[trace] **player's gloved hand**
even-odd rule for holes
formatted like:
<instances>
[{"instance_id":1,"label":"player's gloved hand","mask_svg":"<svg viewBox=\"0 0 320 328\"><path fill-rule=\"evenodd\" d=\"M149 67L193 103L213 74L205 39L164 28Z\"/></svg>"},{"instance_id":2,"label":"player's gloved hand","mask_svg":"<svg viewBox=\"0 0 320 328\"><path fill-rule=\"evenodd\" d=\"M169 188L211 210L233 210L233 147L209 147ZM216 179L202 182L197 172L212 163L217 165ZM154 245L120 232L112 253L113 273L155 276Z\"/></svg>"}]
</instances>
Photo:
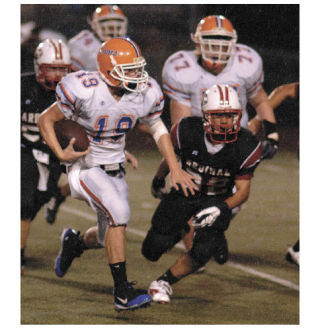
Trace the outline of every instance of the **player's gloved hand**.
<instances>
[{"instance_id":1,"label":"player's gloved hand","mask_svg":"<svg viewBox=\"0 0 320 328\"><path fill-rule=\"evenodd\" d=\"M213 207L207 208L201 211L194 216L192 220L192 224L195 229L196 230L201 228L208 227L212 226L221 213L221 211L218 207L214 206Z\"/></svg>"},{"instance_id":2,"label":"player's gloved hand","mask_svg":"<svg viewBox=\"0 0 320 328\"><path fill-rule=\"evenodd\" d=\"M165 187L165 179L160 179L155 176L152 181L151 190L152 195L156 198L162 199L168 192L167 191Z\"/></svg>"},{"instance_id":3,"label":"player's gloved hand","mask_svg":"<svg viewBox=\"0 0 320 328\"><path fill-rule=\"evenodd\" d=\"M261 159L271 159L276 153L278 149L278 144L279 136L277 130L276 124L265 120L263 121L265 132L266 138L267 139L263 141L262 146L262 154Z\"/></svg>"},{"instance_id":4,"label":"player's gloved hand","mask_svg":"<svg viewBox=\"0 0 320 328\"><path fill-rule=\"evenodd\" d=\"M271 159L276 153L278 149L278 143L276 140L272 139L267 139L262 142L262 154L261 158L264 159Z\"/></svg>"}]
</instances>

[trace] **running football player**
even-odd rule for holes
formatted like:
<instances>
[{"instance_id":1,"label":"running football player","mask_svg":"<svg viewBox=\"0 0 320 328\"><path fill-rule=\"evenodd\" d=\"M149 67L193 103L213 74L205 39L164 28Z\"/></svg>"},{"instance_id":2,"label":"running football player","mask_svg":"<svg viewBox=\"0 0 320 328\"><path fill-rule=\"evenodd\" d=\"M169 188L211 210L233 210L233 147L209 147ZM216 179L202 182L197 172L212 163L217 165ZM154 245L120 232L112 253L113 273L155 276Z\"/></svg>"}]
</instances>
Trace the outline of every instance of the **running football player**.
<instances>
[{"instance_id":1,"label":"running football player","mask_svg":"<svg viewBox=\"0 0 320 328\"><path fill-rule=\"evenodd\" d=\"M66 76L57 86L57 101L44 113L39 118L38 124L45 141L61 161L68 162L67 172L72 197L87 201L97 214L97 225L89 229L81 236L75 229L69 228L64 230L61 236L62 246L55 264L55 272L58 277L63 277L66 273L75 257L80 256L83 251L89 248L105 247L114 283L114 308L118 311L135 309L149 305L151 300L150 296L133 288L132 284L128 282L126 272L125 241L125 230L130 218L130 210L128 200L128 192L123 165L125 158L125 134L132 129L139 118L148 126L159 149L168 163L173 187L177 189L181 188L185 195L194 194L198 187L193 183L194 177L181 169L177 161L169 135L160 117L162 112L164 97L158 84L144 69L146 63L137 44L127 38L114 38L102 44L97 57L98 71L94 72L79 71ZM62 150L57 140L53 127L55 122L66 118L73 118L86 129L90 140L90 149L85 152L75 152L72 145L75 139L71 139L69 146Z\"/></svg>"}]
</instances>

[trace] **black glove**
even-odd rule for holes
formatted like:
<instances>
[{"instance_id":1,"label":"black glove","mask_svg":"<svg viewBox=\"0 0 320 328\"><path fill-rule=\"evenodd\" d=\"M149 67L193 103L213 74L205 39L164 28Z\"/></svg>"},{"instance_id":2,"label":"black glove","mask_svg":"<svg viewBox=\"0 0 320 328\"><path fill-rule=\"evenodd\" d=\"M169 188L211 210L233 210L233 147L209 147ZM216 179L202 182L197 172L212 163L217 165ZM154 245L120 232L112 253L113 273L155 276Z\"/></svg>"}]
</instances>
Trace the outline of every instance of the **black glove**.
<instances>
[{"instance_id":1,"label":"black glove","mask_svg":"<svg viewBox=\"0 0 320 328\"><path fill-rule=\"evenodd\" d=\"M278 149L278 143L276 140L272 139L268 139L262 142L262 154L261 159L271 159L276 153Z\"/></svg>"},{"instance_id":2,"label":"black glove","mask_svg":"<svg viewBox=\"0 0 320 328\"><path fill-rule=\"evenodd\" d=\"M279 138L278 135L277 131L276 124L265 120L263 122L265 131L266 139L262 144L262 154L261 159L271 159L276 153L278 149L278 143L277 139Z\"/></svg>"},{"instance_id":3,"label":"black glove","mask_svg":"<svg viewBox=\"0 0 320 328\"><path fill-rule=\"evenodd\" d=\"M161 199L168 193L165 187L165 179L160 179L156 177L154 177L152 181L151 190L152 195L156 198L160 198Z\"/></svg>"}]
</instances>

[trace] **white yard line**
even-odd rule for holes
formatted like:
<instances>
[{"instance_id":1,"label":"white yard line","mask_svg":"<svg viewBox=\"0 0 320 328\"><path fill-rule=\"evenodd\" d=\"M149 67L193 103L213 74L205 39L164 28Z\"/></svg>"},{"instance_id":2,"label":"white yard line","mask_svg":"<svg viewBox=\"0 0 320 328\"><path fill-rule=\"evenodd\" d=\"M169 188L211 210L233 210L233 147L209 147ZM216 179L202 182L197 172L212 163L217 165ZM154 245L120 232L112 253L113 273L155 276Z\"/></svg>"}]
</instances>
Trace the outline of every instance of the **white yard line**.
<instances>
[{"instance_id":1,"label":"white yard line","mask_svg":"<svg viewBox=\"0 0 320 328\"><path fill-rule=\"evenodd\" d=\"M263 279L271 281L278 284L289 288L294 290L299 291L299 286L287 280L282 279L270 274L265 273L254 269L247 266L242 265L232 261L229 261L225 264L234 268L255 276L257 276ZM61 210L78 216L87 220L96 222L96 215L88 213L64 205L61 206ZM131 227L127 227L127 231L141 237L146 237L146 232ZM174 246L180 249L185 249L181 242L177 244Z\"/></svg>"}]
</instances>

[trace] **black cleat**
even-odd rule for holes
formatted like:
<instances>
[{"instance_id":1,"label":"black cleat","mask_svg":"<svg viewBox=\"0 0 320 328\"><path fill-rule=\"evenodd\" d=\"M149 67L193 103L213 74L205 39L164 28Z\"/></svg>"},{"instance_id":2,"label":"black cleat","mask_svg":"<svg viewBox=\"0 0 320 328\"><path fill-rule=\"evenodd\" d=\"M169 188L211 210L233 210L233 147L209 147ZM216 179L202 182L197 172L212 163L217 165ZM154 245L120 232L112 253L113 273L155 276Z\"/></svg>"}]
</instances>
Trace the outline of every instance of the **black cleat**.
<instances>
[{"instance_id":1,"label":"black cleat","mask_svg":"<svg viewBox=\"0 0 320 328\"><path fill-rule=\"evenodd\" d=\"M218 264L223 264L227 262L228 258L228 248L227 241L223 232L221 232L216 235L216 245L214 249L214 254L213 256L215 260Z\"/></svg>"},{"instance_id":2,"label":"black cleat","mask_svg":"<svg viewBox=\"0 0 320 328\"><path fill-rule=\"evenodd\" d=\"M119 286L114 288L114 309L118 312L126 310L130 310L133 311L137 309L150 306L151 301L151 297L147 293L147 291L138 290L134 289L132 285L136 283L134 282L130 283L127 281Z\"/></svg>"},{"instance_id":3,"label":"black cleat","mask_svg":"<svg viewBox=\"0 0 320 328\"><path fill-rule=\"evenodd\" d=\"M53 224L55 221L58 210L58 209L63 202L65 201L66 197L60 194L60 195L52 197L49 202L44 205L44 211L46 220L49 224Z\"/></svg>"},{"instance_id":4,"label":"black cleat","mask_svg":"<svg viewBox=\"0 0 320 328\"><path fill-rule=\"evenodd\" d=\"M80 232L75 230L71 228L67 228L62 231L61 237L61 248L59 253L56 259L54 268L57 276L62 277L64 276L71 265L75 257L80 257L83 252L83 248L82 243L80 237Z\"/></svg>"}]
</instances>

